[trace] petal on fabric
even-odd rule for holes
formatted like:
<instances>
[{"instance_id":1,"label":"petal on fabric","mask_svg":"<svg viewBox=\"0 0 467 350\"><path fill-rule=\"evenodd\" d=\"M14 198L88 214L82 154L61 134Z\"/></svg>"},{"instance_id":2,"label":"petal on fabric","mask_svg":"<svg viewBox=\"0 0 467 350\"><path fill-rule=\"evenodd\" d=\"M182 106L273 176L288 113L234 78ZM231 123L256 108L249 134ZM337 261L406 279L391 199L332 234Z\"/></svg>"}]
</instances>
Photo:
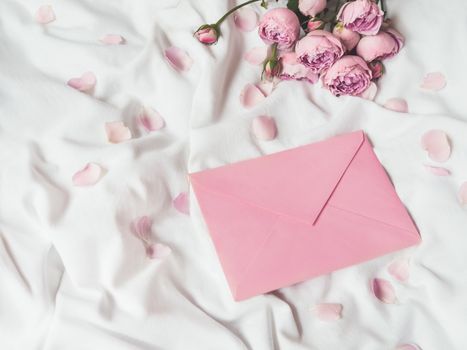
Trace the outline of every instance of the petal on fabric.
<instances>
[{"instance_id":1,"label":"petal on fabric","mask_svg":"<svg viewBox=\"0 0 467 350\"><path fill-rule=\"evenodd\" d=\"M234 22L237 28L242 31L245 32L249 32L255 29L258 25L258 16L256 12L252 9L249 7L245 8L243 8L236 11L234 15Z\"/></svg>"},{"instance_id":2,"label":"petal on fabric","mask_svg":"<svg viewBox=\"0 0 467 350\"><path fill-rule=\"evenodd\" d=\"M36 13L35 17L37 22L43 24L47 24L52 22L56 20L56 16L52 7L53 6L48 5L44 5L39 7Z\"/></svg>"},{"instance_id":3,"label":"petal on fabric","mask_svg":"<svg viewBox=\"0 0 467 350\"><path fill-rule=\"evenodd\" d=\"M268 55L268 46L263 46L259 47L255 47L246 52L243 57L247 62L253 65L261 65L266 59Z\"/></svg>"},{"instance_id":4,"label":"petal on fabric","mask_svg":"<svg viewBox=\"0 0 467 350\"><path fill-rule=\"evenodd\" d=\"M164 118L160 114L160 113L155 110L151 108L142 108L137 120L140 125L148 132L156 131L164 128L165 124Z\"/></svg>"},{"instance_id":5,"label":"petal on fabric","mask_svg":"<svg viewBox=\"0 0 467 350\"><path fill-rule=\"evenodd\" d=\"M447 84L445 76L442 73L438 72L432 72L427 74L426 74L420 86L422 89L434 91L438 91L444 88Z\"/></svg>"},{"instance_id":6,"label":"petal on fabric","mask_svg":"<svg viewBox=\"0 0 467 350\"><path fill-rule=\"evenodd\" d=\"M377 85L373 82L371 82L369 86L360 96L362 98L372 101L374 100L378 91L378 89Z\"/></svg>"},{"instance_id":7,"label":"petal on fabric","mask_svg":"<svg viewBox=\"0 0 467 350\"><path fill-rule=\"evenodd\" d=\"M184 214L188 215L190 214L189 207L189 198L188 193L185 192L181 192L177 197L173 199L173 205L175 209Z\"/></svg>"},{"instance_id":8,"label":"petal on fabric","mask_svg":"<svg viewBox=\"0 0 467 350\"><path fill-rule=\"evenodd\" d=\"M132 138L132 135L130 129L124 125L124 123L120 121L116 121L112 122L109 122L105 123L105 128L107 136L109 142L114 143L119 143L125 141L126 141Z\"/></svg>"},{"instance_id":9,"label":"petal on fabric","mask_svg":"<svg viewBox=\"0 0 467 350\"><path fill-rule=\"evenodd\" d=\"M171 46L165 50L165 57L169 64L176 70L182 72L189 71L193 64L193 60L186 51L182 49L175 46Z\"/></svg>"},{"instance_id":10,"label":"petal on fabric","mask_svg":"<svg viewBox=\"0 0 467 350\"><path fill-rule=\"evenodd\" d=\"M395 260L388 266L388 273L397 280L401 282L405 282L408 280L409 276L409 259L407 258L402 257Z\"/></svg>"},{"instance_id":11,"label":"petal on fabric","mask_svg":"<svg viewBox=\"0 0 467 350\"><path fill-rule=\"evenodd\" d=\"M144 242L148 243L150 238L152 222L151 218L147 216L142 216L140 217L135 219L132 224L132 232L133 234Z\"/></svg>"},{"instance_id":12,"label":"petal on fabric","mask_svg":"<svg viewBox=\"0 0 467 350\"><path fill-rule=\"evenodd\" d=\"M402 113L407 113L408 111L408 106L407 101L401 98L393 98L388 100L387 100L384 106L387 109Z\"/></svg>"},{"instance_id":13,"label":"petal on fabric","mask_svg":"<svg viewBox=\"0 0 467 350\"><path fill-rule=\"evenodd\" d=\"M242 91L240 95L240 101L242 105L246 108L251 108L257 105L265 100L266 98L262 91L255 85L253 84L247 84Z\"/></svg>"},{"instance_id":14,"label":"petal on fabric","mask_svg":"<svg viewBox=\"0 0 467 350\"><path fill-rule=\"evenodd\" d=\"M418 345L411 343L413 344L402 344L397 346L395 350L422 350Z\"/></svg>"},{"instance_id":15,"label":"petal on fabric","mask_svg":"<svg viewBox=\"0 0 467 350\"><path fill-rule=\"evenodd\" d=\"M72 178L72 182L74 186L91 186L95 184L99 181L102 176L103 172L102 168L96 163L88 163L85 167L74 174Z\"/></svg>"},{"instance_id":16,"label":"petal on fabric","mask_svg":"<svg viewBox=\"0 0 467 350\"><path fill-rule=\"evenodd\" d=\"M450 156L451 152L451 148L450 143L448 137L444 131L440 130L430 130L423 135L421 140L422 148L427 151L430 158L435 161L440 162L444 162L448 160Z\"/></svg>"},{"instance_id":17,"label":"petal on fabric","mask_svg":"<svg viewBox=\"0 0 467 350\"><path fill-rule=\"evenodd\" d=\"M342 318L342 312L343 308L342 304L332 303L321 303L323 304L318 304L314 306L313 310L315 314L320 320L325 321L334 321L338 320Z\"/></svg>"},{"instance_id":18,"label":"petal on fabric","mask_svg":"<svg viewBox=\"0 0 467 350\"><path fill-rule=\"evenodd\" d=\"M462 205L466 205L467 203L467 182L464 182L460 187L458 196L459 198L459 200Z\"/></svg>"},{"instance_id":19,"label":"petal on fabric","mask_svg":"<svg viewBox=\"0 0 467 350\"><path fill-rule=\"evenodd\" d=\"M424 165L427 170L433 174L439 176L448 176L451 174L450 170L447 169L442 167L437 167L428 165Z\"/></svg>"},{"instance_id":20,"label":"petal on fabric","mask_svg":"<svg viewBox=\"0 0 467 350\"><path fill-rule=\"evenodd\" d=\"M260 116L253 119L251 126L252 132L257 139L265 141L272 140L276 137L277 133L277 127L274 118L266 116Z\"/></svg>"},{"instance_id":21,"label":"petal on fabric","mask_svg":"<svg viewBox=\"0 0 467 350\"><path fill-rule=\"evenodd\" d=\"M169 256L172 252L171 248L168 246L164 244L160 243L154 243L146 246L146 252L147 256L151 259L163 259Z\"/></svg>"},{"instance_id":22,"label":"petal on fabric","mask_svg":"<svg viewBox=\"0 0 467 350\"><path fill-rule=\"evenodd\" d=\"M91 90L95 87L97 80L95 75L91 72L86 72L80 77L78 77L70 79L67 83L69 86L82 92L87 92Z\"/></svg>"},{"instance_id":23,"label":"petal on fabric","mask_svg":"<svg viewBox=\"0 0 467 350\"><path fill-rule=\"evenodd\" d=\"M375 297L381 301L382 302L388 304L394 304L397 300L395 290L392 284L388 281L384 279L380 278L377 278L373 279L371 284L373 293L374 293Z\"/></svg>"},{"instance_id":24,"label":"petal on fabric","mask_svg":"<svg viewBox=\"0 0 467 350\"><path fill-rule=\"evenodd\" d=\"M120 45L125 43L125 39L120 35L116 34L108 34L99 40L103 43L109 45Z\"/></svg>"}]
</instances>

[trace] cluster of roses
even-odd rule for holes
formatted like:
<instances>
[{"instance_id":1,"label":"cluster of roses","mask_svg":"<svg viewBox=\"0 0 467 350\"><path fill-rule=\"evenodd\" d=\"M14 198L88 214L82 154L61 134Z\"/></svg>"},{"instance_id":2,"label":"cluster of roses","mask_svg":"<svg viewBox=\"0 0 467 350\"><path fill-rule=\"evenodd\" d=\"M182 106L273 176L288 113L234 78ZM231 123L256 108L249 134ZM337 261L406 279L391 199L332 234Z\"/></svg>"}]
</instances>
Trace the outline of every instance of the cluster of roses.
<instances>
[{"instance_id":1,"label":"cluster of roses","mask_svg":"<svg viewBox=\"0 0 467 350\"><path fill-rule=\"evenodd\" d=\"M373 0L359 0L345 1L337 0L336 9L330 20L326 20L331 11L327 6L327 0L299 0L298 7L301 17L306 17L306 35L300 38L301 28L297 13L288 8L275 8L268 11L262 18L259 25L259 35L265 43L272 46L271 53L264 63L263 75L270 79L276 77L286 80L307 80L314 83L320 78L324 86L336 96L345 95L361 96L370 86L372 82L381 77L384 69L381 61L398 53L404 44L404 39L400 33L390 27L390 21L385 19L384 4ZM201 26L195 34L199 41L205 44L212 44L218 41L219 31L218 24Z\"/></svg>"}]
</instances>

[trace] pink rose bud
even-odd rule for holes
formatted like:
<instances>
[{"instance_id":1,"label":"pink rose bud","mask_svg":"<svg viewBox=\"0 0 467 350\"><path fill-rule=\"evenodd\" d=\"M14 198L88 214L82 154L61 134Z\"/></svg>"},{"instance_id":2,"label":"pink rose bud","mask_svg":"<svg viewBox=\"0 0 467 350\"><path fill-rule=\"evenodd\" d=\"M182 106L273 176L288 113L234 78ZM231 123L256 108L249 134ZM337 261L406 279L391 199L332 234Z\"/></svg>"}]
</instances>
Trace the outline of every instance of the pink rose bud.
<instances>
[{"instance_id":1,"label":"pink rose bud","mask_svg":"<svg viewBox=\"0 0 467 350\"><path fill-rule=\"evenodd\" d=\"M373 79L377 79L381 77L383 75L384 71L384 67L381 61L374 61L370 63L369 64L369 68L371 69L372 73Z\"/></svg>"},{"instance_id":2,"label":"pink rose bud","mask_svg":"<svg viewBox=\"0 0 467 350\"><path fill-rule=\"evenodd\" d=\"M321 12L326 8L327 2L326 0L299 0L299 4L298 5L300 12L304 14L306 16L310 16L314 17L315 16Z\"/></svg>"},{"instance_id":3,"label":"pink rose bud","mask_svg":"<svg viewBox=\"0 0 467 350\"><path fill-rule=\"evenodd\" d=\"M326 72L322 77L323 86L330 90L335 96L346 95L358 96L366 90L367 90L370 85L372 78L372 73L366 62L359 56L346 55L334 63Z\"/></svg>"},{"instance_id":4,"label":"pink rose bud","mask_svg":"<svg viewBox=\"0 0 467 350\"><path fill-rule=\"evenodd\" d=\"M325 25L325 22L321 20L313 18L307 22L307 28L308 32L310 32L316 30L323 29Z\"/></svg>"},{"instance_id":5,"label":"pink rose bud","mask_svg":"<svg viewBox=\"0 0 467 350\"><path fill-rule=\"evenodd\" d=\"M321 73L327 69L338 59L344 55L344 47L340 40L332 34L323 30L317 30L309 33L298 42L295 49L298 62L309 68L313 73Z\"/></svg>"},{"instance_id":6,"label":"pink rose bud","mask_svg":"<svg viewBox=\"0 0 467 350\"><path fill-rule=\"evenodd\" d=\"M195 37L196 37L198 41L206 45L211 45L217 42L219 36L219 32L214 25L210 25L206 24L202 26L195 32Z\"/></svg>"},{"instance_id":7,"label":"pink rose bud","mask_svg":"<svg viewBox=\"0 0 467 350\"><path fill-rule=\"evenodd\" d=\"M347 51L351 51L358 43L360 39L360 35L356 32L350 30L344 27L342 23L339 22L334 28L332 33L341 40L345 47Z\"/></svg>"},{"instance_id":8,"label":"pink rose bud","mask_svg":"<svg viewBox=\"0 0 467 350\"><path fill-rule=\"evenodd\" d=\"M390 28L382 31L376 35L363 37L357 45L357 54L362 57L365 61L370 62L374 60L381 60L392 57L398 53L404 44L404 37L394 29Z\"/></svg>"},{"instance_id":9,"label":"pink rose bud","mask_svg":"<svg viewBox=\"0 0 467 350\"><path fill-rule=\"evenodd\" d=\"M258 31L259 35L266 44L270 45L276 43L279 50L289 49L293 46L299 37L300 25L298 18L294 12L286 8L276 8L268 11L263 17L260 22Z\"/></svg>"},{"instance_id":10,"label":"pink rose bud","mask_svg":"<svg viewBox=\"0 0 467 350\"><path fill-rule=\"evenodd\" d=\"M378 33L383 21L384 13L374 1L370 0L357 0L353 1L347 2L341 7L336 19L342 22L347 29L357 32L363 35L374 35Z\"/></svg>"},{"instance_id":11,"label":"pink rose bud","mask_svg":"<svg viewBox=\"0 0 467 350\"><path fill-rule=\"evenodd\" d=\"M266 79L271 80L280 74L281 68L280 62L276 59L270 59L265 63L263 71L263 74Z\"/></svg>"},{"instance_id":12,"label":"pink rose bud","mask_svg":"<svg viewBox=\"0 0 467 350\"><path fill-rule=\"evenodd\" d=\"M314 73L308 68L297 62L296 52L287 52L282 54L280 58L281 66L281 72L279 76L280 80L296 80L300 81L304 80L310 83L316 83L319 78L318 74Z\"/></svg>"}]
</instances>

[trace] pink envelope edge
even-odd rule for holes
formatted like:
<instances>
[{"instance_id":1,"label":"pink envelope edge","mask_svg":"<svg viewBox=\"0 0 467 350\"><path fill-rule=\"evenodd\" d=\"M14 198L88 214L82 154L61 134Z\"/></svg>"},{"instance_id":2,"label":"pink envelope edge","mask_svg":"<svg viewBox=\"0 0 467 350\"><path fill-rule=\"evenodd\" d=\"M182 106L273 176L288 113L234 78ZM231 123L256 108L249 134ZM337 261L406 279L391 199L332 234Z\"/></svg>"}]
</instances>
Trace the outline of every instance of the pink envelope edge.
<instances>
[{"instance_id":1,"label":"pink envelope edge","mask_svg":"<svg viewBox=\"0 0 467 350\"><path fill-rule=\"evenodd\" d=\"M380 163L363 131L357 131L312 144L249 160L190 174L190 180L219 257L234 298L240 300L283 287L419 243L420 236L412 220L397 195L392 184Z\"/></svg>"}]
</instances>

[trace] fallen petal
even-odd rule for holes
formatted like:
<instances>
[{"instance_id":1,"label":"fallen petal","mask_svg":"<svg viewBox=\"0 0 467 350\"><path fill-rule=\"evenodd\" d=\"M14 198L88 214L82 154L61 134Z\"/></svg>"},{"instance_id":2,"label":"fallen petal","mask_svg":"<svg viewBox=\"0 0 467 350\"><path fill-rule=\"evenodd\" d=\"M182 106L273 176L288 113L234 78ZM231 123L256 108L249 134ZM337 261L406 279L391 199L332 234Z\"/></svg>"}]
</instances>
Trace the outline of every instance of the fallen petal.
<instances>
[{"instance_id":1,"label":"fallen petal","mask_svg":"<svg viewBox=\"0 0 467 350\"><path fill-rule=\"evenodd\" d=\"M426 74L420 86L422 89L434 91L438 91L442 89L447 85L445 77L442 73L438 72L432 72L427 74Z\"/></svg>"},{"instance_id":2,"label":"fallen petal","mask_svg":"<svg viewBox=\"0 0 467 350\"><path fill-rule=\"evenodd\" d=\"M117 45L124 44L125 40L124 39L121 35L115 34L106 34L100 41L103 43L109 45Z\"/></svg>"},{"instance_id":3,"label":"fallen petal","mask_svg":"<svg viewBox=\"0 0 467 350\"><path fill-rule=\"evenodd\" d=\"M86 72L80 77L78 77L70 79L67 83L69 86L82 92L87 92L91 90L95 87L96 83L97 80L95 75L91 72Z\"/></svg>"},{"instance_id":4,"label":"fallen petal","mask_svg":"<svg viewBox=\"0 0 467 350\"><path fill-rule=\"evenodd\" d=\"M134 220L132 224L132 232L133 234L144 242L149 242L150 236L151 231L152 221L148 216L143 216Z\"/></svg>"},{"instance_id":5,"label":"fallen petal","mask_svg":"<svg viewBox=\"0 0 467 350\"><path fill-rule=\"evenodd\" d=\"M129 128L125 126L123 122L119 121L115 121L113 122L109 122L105 123L105 128L107 135L108 141L112 143L119 143L125 141L126 141L132 138L131 132Z\"/></svg>"},{"instance_id":6,"label":"fallen petal","mask_svg":"<svg viewBox=\"0 0 467 350\"><path fill-rule=\"evenodd\" d=\"M377 85L373 82L371 82L371 83L369 86L360 96L362 98L372 101L374 100L378 90Z\"/></svg>"},{"instance_id":7,"label":"fallen petal","mask_svg":"<svg viewBox=\"0 0 467 350\"><path fill-rule=\"evenodd\" d=\"M394 304L397 300L394 288L390 282L384 279L379 278L375 278L372 282L372 290L375 296L382 302L388 304Z\"/></svg>"},{"instance_id":8,"label":"fallen petal","mask_svg":"<svg viewBox=\"0 0 467 350\"><path fill-rule=\"evenodd\" d=\"M251 108L255 106L265 100L265 98L266 98L264 94L256 85L252 84L247 84L242 91L240 95L240 100L242 105L246 108Z\"/></svg>"},{"instance_id":9,"label":"fallen petal","mask_svg":"<svg viewBox=\"0 0 467 350\"><path fill-rule=\"evenodd\" d=\"M467 182L465 182L460 186L459 193L459 200L462 205L463 205L467 204Z\"/></svg>"},{"instance_id":10,"label":"fallen petal","mask_svg":"<svg viewBox=\"0 0 467 350\"><path fill-rule=\"evenodd\" d=\"M414 344L404 344L397 346L395 350L422 350L418 345Z\"/></svg>"},{"instance_id":11,"label":"fallen petal","mask_svg":"<svg viewBox=\"0 0 467 350\"><path fill-rule=\"evenodd\" d=\"M251 127L253 134L257 139L266 141L271 140L275 138L277 134L277 129L276 124L274 118L266 116L260 116L253 119Z\"/></svg>"},{"instance_id":12,"label":"fallen petal","mask_svg":"<svg viewBox=\"0 0 467 350\"><path fill-rule=\"evenodd\" d=\"M74 174L72 178L72 182L74 186L91 186L95 184L99 181L101 177L103 172L101 167L95 163L88 163L85 167Z\"/></svg>"},{"instance_id":13,"label":"fallen petal","mask_svg":"<svg viewBox=\"0 0 467 350\"><path fill-rule=\"evenodd\" d=\"M238 10L237 10L234 15L234 22L237 28L242 31L244 32L248 32L253 30L257 27L258 23L258 16L256 12L252 9L250 8L243 8Z\"/></svg>"},{"instance_id":14,"label":"fallen petal","mask_svg":"<svg viewBox=\"0 0 467 350\"><path fill-rule=\"evenodd\" d=\"M182 72L189 71L192 66L193 62L192 58L188 55L186 51L177 47L173 46L165 49L165 57L171 66L178 71Z\"/></svg>"},{"instance_id":15,"label":"fallen petal","mask_svg":"<svg viewBox=\"0 0 467 350\"><path fill-rule=\"evenodd\" d=\"M409 276L409 259L407 258L399 258L395 260L388 266L388 271L390 275L394 277L397 280L401 282L405 282L408 280Z\"/></svg>"},{"instance_id":16,"label":"fallen petal","mask_svg":"<svg viewBox=\"0 0 467 350\"><path fill-rule=\"evenodd\" d=\"M384 106L387 109L402 113L407 113L408 111L408 106L407 101L401 98L393 98L388 100L387 100Z\"/></svg>"},{"instance_id":17,"label":"fallen petal","mask_svg":"<svg viewBox=\"0 0 467 350\"><path fill-rule=\"evenodd\" d=\"M154 259L163 259L170 255L172 252L171 248L161 243L153 243L155 244L151 244L146 247L146 253L149 258Z\"/></svg>"},{"instance_id":18,"label":"fallen petal","mask_svg":"<svg viewBox=\"0 0 467 350\"><path fill-rule=\"evenodd\" d=\"M51 5L44 5L39 7L36 13L35 17L37 22L43 24L47 24L54 21L56 18L55 14Z\"/></svg>"},{"instance_id":19,"label":"fallen petal","mask_svg":"<svg viewBox=\"0 0 467 350\"><path fill-rule=\"evenodd\" d=\"M184 192L181 192L177 197L173 199L173 206L180 212L184 214L188 215L190 214L189 207L189 202L188 193Z\"/></svg>"},{"instance_id":20,"label":"fallen petal","mask_svg":"<svg viewBox=\"0 0 467 350\"><path fill-rule=\"evenodd\" d=\"M263 46L261 47L254 47L244 54L244 59L249 63L253 65L261 65L266 59L268 55L268 48L267 46Z\"/></svg>"},{"instance_id":21,"label":"fallen petal","mask_svg":"<svg viewBox=\"0 0 467 350\"><path fill-rule=\"evenodd\" d=\"M444 162L448 160L451 153L451 149L450 145L449 140L445 132L441 130L430 130L422 136L421 142L423 149L427 151L430 158L435 161L440 162Z\"/></svg>"},{"instance_id":22,"label":"fallen petal","mask_svg":"<svg viewBox=\"0 0 467 350\"><path fill-rule=\"evenodd\" d=\"M165 122L162 116L155 110L151 108L142 108L137 120L138 120L139 124L145 128L148 132L156 131L161 129L165 126Z\"/></svg>"},{"instance_id":23,"label":"fallen petal","mask_svg":"<svg viewBox=\"0 0 467 350\"><path fill-rule=\"evenodd\" d=\"M322 303L324 304L319 304L315 306L313 310L315 314L320 320L325 321L334 321L338 320L342 318L342 313L343 307L341 304L331 303Z\"/></svg>"},{"instance_id":24,"label":"fallen petal","mask_svg":"<svg viewBox=\"0 0 467 350\"><path fill-rule=\"evenodd\" d=\"M439 176L448 176L452 173L447 169L442 167L438 167L426 165L424 165L426 169L432 173L433 174Z\"/></svg>"}]
</instances>

